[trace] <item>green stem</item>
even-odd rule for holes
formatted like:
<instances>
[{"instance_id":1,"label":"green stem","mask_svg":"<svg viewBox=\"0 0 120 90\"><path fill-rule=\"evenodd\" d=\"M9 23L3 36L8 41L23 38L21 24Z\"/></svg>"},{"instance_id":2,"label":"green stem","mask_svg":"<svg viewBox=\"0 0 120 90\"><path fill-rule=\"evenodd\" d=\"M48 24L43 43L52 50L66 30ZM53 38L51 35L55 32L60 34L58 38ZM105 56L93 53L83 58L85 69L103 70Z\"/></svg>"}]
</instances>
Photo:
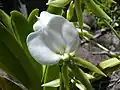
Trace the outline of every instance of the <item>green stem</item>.
<instances>
[{"instance_id":1,"label":"green stem","mask_svg":"<svg viewBox=\"0 0 120 90\"><path fill-rule=\"evenodd\" d=\"M81 2L82 4L81 0L75 0L75 8L77 17L79 24L81 30L83 27L83 22L82 13Z\"/></svg>"},{"instance_id":2,"label":"green stem","mask_svg":"<svg viewBox=\"0 0 120 90\"><path fill-rule=\"evenodd\" d=\"M107 54L113 57L119 58L120 59L118 55L117 56L114 52L108 51L110 50L98 43L93 40L90 40L86 37L82 37L93 44L107 52L109 53Z\"/></svg>"},{"instance_id":3,"label":"green stem","mask_svg":"<svg viewBox=\"0 0 120 90\"><path fill-rule=\"evenodd\" d=\"M64 90L63 80L62 75L62 69L61 71L62 67L63 66L58 67L60 68L59 77L60 75L60 86L59 90Z\"/></svg>"},{"instance_id":4,"label":"green stem","mask_svg":"<svg viewBox=\"0 0 120 90\"><path fill-rule=\"evenodd\" d=\"M105 23L112 31L117 37L120 41L120 36L114 28L105 20L103 20Z\"/></svg>"}]
</instances>

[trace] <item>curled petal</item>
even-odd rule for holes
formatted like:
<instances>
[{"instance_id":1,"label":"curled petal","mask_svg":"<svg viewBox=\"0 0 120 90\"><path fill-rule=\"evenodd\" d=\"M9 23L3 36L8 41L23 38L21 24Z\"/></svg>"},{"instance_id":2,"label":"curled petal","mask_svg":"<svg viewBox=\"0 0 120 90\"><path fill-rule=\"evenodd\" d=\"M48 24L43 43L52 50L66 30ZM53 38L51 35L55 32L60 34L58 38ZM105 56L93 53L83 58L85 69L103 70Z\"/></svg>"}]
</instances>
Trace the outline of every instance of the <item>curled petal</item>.
<instances>
[{"instance_id":1,"label":"curled petal","mask_svg":"<svg viewBox=\"0 0 120 90\"><path fill-rule=\"evenodd\" d=\"M51 19L50 18L50 22L49 20L46 29L45 27L46 33L49 35L46 35L46 39L45 39L48 46L50 48L53 50L55 51L53 52L57 52L63 54L65 52L66 44L66 43L63 37L62 32L62 30L63 28L66 29L63 27L64 25L66 21L67 20L63 17L59 15L55 15L51 14L53 15ZM49 14L51 13L46 13Z\"/></svg>"},{"instance_id":2,"label":"curled petal","mask_svg":"<svg viewBox=\"0 0 120 90\"><path fill-rule=\"evenodd\" d=\"M45 11L43 11L42 13L41 11L40 17L36 17L38 18L38 21L33 25L33 29L36 31L39 30L43 30L45 33L44 32L45 36L45 42L48 47L54 52L58 53L62 53L60 54L64 53L66 46L66 45L63 38L61 34L61 30L64 23L66 19L59 15L57 15L51 14Z\"/></svg>"},{"instance_id":3,"label":"curled petal","mask_svg":"<svg viewBox=\"0 0 120 90\"><path fill-rule=\"evenodd\" d=\"M38 20L33 26L33 30L36 31L41 30L42 26L41 28L40 21Z\"/></svg>"},{"instance_id":4,"label":"curled petal","mask_svg":"<svg viewBox=\"0 0 120 90\"><path fill-rule=\"evenodd\" d=\"M65 51L67 53L75 51L78 47L80 39L79 38L79 37L78 33L76 29L72 24L71 22L70 24L70 22L66 20L66 21L63 26L62 33L64 39L67 45L65 46L67 47Z\"/></svg>"},{"instance_id":5,"label":"curled petal","mask_svg":"<svg viewBox=\"0 0 120 90\"><path fill-rule=\"evenodd\" d=\"M80 41L80 39L81 38L77 37L73 39L73 41L68 44L65 52L68 53L76 51L78 49Z\"/></svg>"},{"instance_id":6,"label":"curled petal","mask_svg":"<svg viewBox=\"0 0 120 90\"><path fill-rule=\"evenodd\" d=\"M26 43L27 41L28 48L31 54L35 60L41 64L49 65L56 64L61 58L61 56L51 51L46 45L44 41L45 37L42 31L39 30L39 31L34 32L28 35L27 39Z\"/></svg>"},{"instance_id":7,"label":"curled petal","mask_svg":"<svg viewBox=\"0 0 120 90\"><path fill-rule=\"evenodd\" d=\"M45 39L46 43L51 50L55 52L62 53L66 52L67 53L74 51L75 51L75 50L77 47L79 43L79 37L78 33L76 29L72 24L73 23L71 23L63 17L59 15L57 15L51 14L45 11L44 11L42 12L41 13L39 18L38 16L38 21L35 23L33 27L35 31L38 30L42 29L41 28L47 33L45 34L46 38Z\"/></svg>"},{"instance_id":8,"label":"curled petal","mask_svg":"<svg viewBox=\"0 0 120 90\"><path fill-rule=\"evenodd\" d=\"M74 51L76 51L74 50L78 47L79 41L79 37L78 33L76 29L72 24L73 23L71 23L63 17L59 15L54 15L47 12L48 13L41 13L44 14L48 14L46 15L40 15L43 16L52 16L50 17L49 17L49 21L45 21L48 22L46 27L49 29L46 29L46 32L48 32L48 36L54 38L52 39L48 38L49 44L52 45L53 48L53 44L54 42L56 43L55 47L56 45L59 49L58 51L61 53L68 53ZM42 18L41 16L40 18Z\"/></svg>"},{"instance_id":9,"label":"curled petal","mask_svg":"<svg viewBox=\"0 0 120 90\"><path fill-rule=\"evenodd\" d=\"M53 30L48 29L50 30L45 31L45 42L48 47L54 52L56 53L63 54L65 51L66 46L64 41L60 34Z\"/></svg>"},{"instance_id":10,"label":"curled petal","mask_svg":"<svg viewBox=\"0 0 120 90\"><path fill-rule=\"evenodd\" d=\"M44 11L40 13L40 17L36 17L38 18L38 20L33 26L34 31L40 30L38 29L40 28L46 28L46 27L51 19L55 16L59 16L58 15L54 15L49 13L45 11Z\"/></svg>"}]
</instances>

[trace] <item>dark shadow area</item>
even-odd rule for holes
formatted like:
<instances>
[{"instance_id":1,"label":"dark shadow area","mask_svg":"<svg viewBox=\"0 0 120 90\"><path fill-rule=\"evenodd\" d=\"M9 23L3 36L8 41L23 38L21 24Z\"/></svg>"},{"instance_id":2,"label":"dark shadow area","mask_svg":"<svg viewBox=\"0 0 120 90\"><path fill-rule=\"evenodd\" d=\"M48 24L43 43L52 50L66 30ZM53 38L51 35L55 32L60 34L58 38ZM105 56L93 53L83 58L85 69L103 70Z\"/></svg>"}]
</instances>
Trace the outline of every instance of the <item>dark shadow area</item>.
<instances>
[{"instance_id":1,"label":"dark shadow area","mask_svg":"<svg viewBox=\"0 0 120 90\"><path fill-rule=\"evenodd\" d=\"M13 10L17 10L21 12L26 16L29 15L29 14L33 9L38 8L40 9L40 12L44 10L46 10L47 6L46 5L47 0L0 0L0 9L4 10L7 14L11 14L9 13Z\"/></svg>"},{"instance_id":2,"label":"dark shadow area","mask_svg":"<svg viewBox=\"0 0 120 90\"><path fill-rule=\"evenodd\" d=\"M105 77L92 83L94 89L97 90L107 90L107 85L108 87L110 78L109 77Z\"/></svg>"}]
</instances>

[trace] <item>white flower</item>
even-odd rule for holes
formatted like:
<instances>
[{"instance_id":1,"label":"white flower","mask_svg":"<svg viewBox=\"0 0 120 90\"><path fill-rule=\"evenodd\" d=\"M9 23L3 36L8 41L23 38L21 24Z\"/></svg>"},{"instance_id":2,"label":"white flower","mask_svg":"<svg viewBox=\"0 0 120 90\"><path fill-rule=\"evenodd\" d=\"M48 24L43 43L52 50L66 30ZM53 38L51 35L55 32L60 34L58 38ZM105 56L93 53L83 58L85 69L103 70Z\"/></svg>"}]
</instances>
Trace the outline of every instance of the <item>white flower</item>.
<instances>
[{"instance_id":1,"label":"white flower","mask_svg":"<svg viewBox=\"0 0 120 90\"><path fill-rule=\"evenodd\" d=\"M38 18L38 20L33 26L34 32L30 33L27 38L26 42L29 50L34 59L41 64L50 65L55 64L61 60L63 58L64 54L73 52L77 49L79 42L79 38L78 33L75 27L67 20L63 17L59 15L57 15L51 14L45 11L43 11L42 13L41 11L40 17L36 17Z\"/></svg>"}]
</instances>

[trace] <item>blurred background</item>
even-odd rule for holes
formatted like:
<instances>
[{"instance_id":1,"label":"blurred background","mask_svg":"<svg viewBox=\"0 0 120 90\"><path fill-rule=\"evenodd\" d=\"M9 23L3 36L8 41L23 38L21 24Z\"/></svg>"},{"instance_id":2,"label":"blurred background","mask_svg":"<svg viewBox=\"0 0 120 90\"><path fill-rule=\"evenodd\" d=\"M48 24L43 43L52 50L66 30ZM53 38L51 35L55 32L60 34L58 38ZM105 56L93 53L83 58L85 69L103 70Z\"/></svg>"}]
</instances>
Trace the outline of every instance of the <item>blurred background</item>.
<instances>
[{"instance_id":1,"label":"blurred background","mask_svg":"<svg viewBox=\"0 0 120 90\"><path fill-rule=\"evenodd\" d=\"M41 11L46 10L47 6L46 5L47 0L0 0L0 8L6 12L8 14L10 14L10 11L15 10L17 10L21 12L26 16L28 16L31 11L36 8L39 8L40 10Z\"/></svg>"}]
</instances>

